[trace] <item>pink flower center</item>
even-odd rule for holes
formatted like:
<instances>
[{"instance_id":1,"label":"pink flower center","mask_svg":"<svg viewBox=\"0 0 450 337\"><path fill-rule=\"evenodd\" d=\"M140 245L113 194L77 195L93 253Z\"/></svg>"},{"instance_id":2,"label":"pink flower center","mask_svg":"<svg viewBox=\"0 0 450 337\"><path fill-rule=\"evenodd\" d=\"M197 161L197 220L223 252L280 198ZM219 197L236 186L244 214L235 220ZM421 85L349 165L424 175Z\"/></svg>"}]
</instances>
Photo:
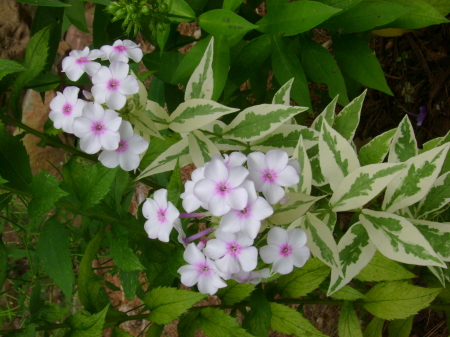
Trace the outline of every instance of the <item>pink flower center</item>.
<instances>
[{"instance_id":1,"label":"pink flower center","mask_svg":"<svg viewBox=\"0 0 450 337\"><path fill-rule=\"evenodd\" d=\"M247 207L240 211L237 211L237 215L240 219L247 218L251 217L252 214L250 206L247 206Z\"/></svg>"},{"instance_id":2,"label":"pink flower center","mask_svg":"<svg viewBox=\"0 0 450 337\"><path fill-rule=\"evenodd\" d=\"M67 103L63 106L62 111L65 116L70 116L72 112L73 108L70 104Z\"/></svg>"},{"instance_id":3,"label":"pink flower center","mask_svg":"<svg viewBox=\"0 0 450 337\"><path fill-rule=\"evenodd\" d=\"M199 274L202 276L209 276L212 272L209 265L205 262L201 263L200 262L197 266L198 270L197 268L198 275Z\"/></svg>"},{"instance_id":4,"label":"pink flower center","mask_svg":"<svg viewBox=\"0 0 450 337\"><path fill-rule=\"evenodd\" d=\"M157 215L159 222L163 223L167 221L166 216L166 211L167 210L159 209L157 213Z\"/></svg>"},{"instance_id":5,"label":"pink flower center","mask_svg":"<svg viewBox=\"0 0 450 337\"><path fill-rule=\"evenodd\" d=\"M287 257L291 255L293 250L291 246L288 244L283 244L285 245L281 245L280 248L279 252L283 257Z\"/></svg>"},{"instance_id":6,"label":"pink flower center","mask_svg":"<svg viewBox=\"0 0 450 337\"><path fill-rule=\"evenodd\" d=\"M227 182L221 182L216 185L216 193L221 194L219 195L224 196L228 194L231 190Z\"/></svg>"},{"instance_id":7,"label":"pink flower center","mask_svg":"<svg viewBox=\"0 0 450 337\"><path fill-rule=\"evenodd\" d=\"M81 57L77 59L76 62L79 65L81 65L90 61L87 57Z\"/></svg>"},{"instance_id":8,"label":"pink flower center","mask_svg":"<svg viewBox=\"0 0 450 337\"><path fill-rule=\"evenodd\" d=\"M241 252L242 247L237 243L235 242L231 242L227 244L227 250L228 254L234 257L238 256Z\"/></svg>"},{"instance_id":9,"label":"pink flower center","mask_svg":"<svg viewBox=\"0 0 450 337\"><path fill-rule=\"evenodd\" d=\"M277 174L274 170L270 169L267 169L263 171L263 178L264 182L271 182L269 183L275 182L275 181L277 178Z\"/></svg>"},{"instance_id":10,"label":"pink flower center","mask_svg":"<svg viewBox=\"0 0 450 337\"><path fill-rule=\"evenodd\" d=\"M119 143L118 147L115 151L120 153L125 152L128 148L128 143L126 141L122 140Z\"/></svg>"},{"instance_id":11,"label":"pink flower center","mask_svg":"<svg viewBox=\"0 0 450 337\"><path fill-rule=\"evenodd\" d=\"M119 81L115 79L110 79L108 82L107 86L108 90L113 91L114 91L118 90L119 86Z\"/></svg>"},{"instance_id":12,"label":"pink flower center","mask_svg":"<svg viewBox=\"0 0 450 337\"><path fill-rule=\"evenodd\" d=\"M96 135L100 135L104 133L106 129L105 125L104 125L100 122L95 122L92 124L91 131Z\"/></svg>"},{"instance_id":13,"label":"pink flower center","mask_svg":"<svg viewBox=\"0 0 450 337\"><path fill-rule=\"evenodd\" d=\"M117 52L122 53L126 51L127 49L127 47L125 46L115 46L114 49Z\"/></svg>"}]
</instances>

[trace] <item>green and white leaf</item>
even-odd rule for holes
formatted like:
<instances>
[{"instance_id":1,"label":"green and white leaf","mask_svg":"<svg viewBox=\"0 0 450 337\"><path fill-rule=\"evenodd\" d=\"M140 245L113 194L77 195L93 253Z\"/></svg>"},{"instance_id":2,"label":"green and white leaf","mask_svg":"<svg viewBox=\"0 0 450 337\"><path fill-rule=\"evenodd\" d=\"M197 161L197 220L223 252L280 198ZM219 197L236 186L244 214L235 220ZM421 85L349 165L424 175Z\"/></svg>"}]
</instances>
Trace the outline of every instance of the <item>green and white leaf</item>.
<instances>
[{"instance_id":1,"label":"green and white leaf","mask_svg":"<svg viewBox=\"0 0 450 337\"><path fill-rule=\"evenodd\" d=\"M289 200L279 208L275 209L274 213L269 219L270 222L277 225L281 225L290 223L298 219L304 215L314 203L326 196L321 196L317 197L306 194L299 193L295 192L290 192L285 195L285 198L289 198Z\"/></svg>"},{"instance_id":2,"label":"green and white leaf","mask_svg":"<svg viewBox=\"0 0 450 337\"><path fill-rule=\"evenodd\" d=\"M367 88L361 95L357 97L353 100L336 116L333 124L333 128L340 133L343 137L349 141L353 139L355 133L360 121L360 117L362 106L367 92Z\"/></svg>"},{"instance_id":3,"label":"green and white leaf","mask_svg":"<svg viewBox=\"0 0 450 337\"><path fill-rule=\"evenodd\" d=\"M332 129L326 121L323 121L319 141L319 158L321 171L323 175L329 183L332 190L335 191L342 182L344 178L356 169L360 167L357 156L353 148L346 139L341 136L336 130Z\"/></svg>"},{"instance_id":4,"label":"green and white leaf","mask_svg":"<svg viewBox=\"0 0 450 337\"><path fill-rule=\"evenodd\" d=\"M358 316L356 314L352 303L346 300L340 310L338 328L338 333L339 337L363 337L362 330L361 332L361 327Z\"/></svg>"},{"instance_id":5,"label":"green and white leaf","mask_svg":"<svg viewBox=\"0 0 450 337\"><path fill-rule=\"evenodd\" d=\"M214 143L218 150L223 151L243 151L247 149L247 146L241 142L231 139L223 139L221 136L226 126L226 124L219 120L215 120L201 128L201 131L205 131L206 134L210 140Z\"/></svg>"},{"instance_id":6,"label":"green and white leaf","mask_svg":"<svg viewBox=\"0 0 450 337\"><path fill-rule=\"evenodd\" d=\"M434 276L435 275L441 284L444 289L446 286L445 281L446 283L446 278L442 268L434 266L427 266L427 267L431 272Z\"/></svg>"},{"instance_id":7,"label":"green and white leaf","mask_svg":"<svg viewBox=\"0 0 450 337\"><path fill-rule=\"evenodd\" d=\"M272 104L278 104L290 106L290 93L294 79L295 78L292 78L281 87L275 94L272 100Z\"/></svg>"},{"instance_id":8,"label":"green and white leaf","mask_svg":"<svg viewBox=\"0 0 450 337\"><path fill-rule=\"evenodd\" d=\"M170 118L169 115L166 110L162 107L156 102L149 100L148 99L146 104L145 111L145 112L152 120L155 124L158 130L160 130L167 129L170 122Z\"/></svg>"},{"instance_id":9,"label":"green and white leaf","mask_svg":"<svg viewBox=\"0 0 450 337\"><path fill-rule=\"evenodd\" d=\"M212 37L201 60L199 64L190 78L186 87L185 96L185 103L192 99L201 99L210 100L212 97L214 88L213 71L212 67L213 57L213 53L214 37Z\"/></svg>"},{"instance_id":10,"label":"green and white leaf","mask_svg":"<svg viewBox=\"0 0 450 337\"><path fill-rule=\"evenodd\" d=\"M329 211L328 207L326 211L325 209L325 212L315 213L317 212L312 212L315 216L324 222L330 230L332 233L334 230L334 229L337 219L337 213Z\"/></svg>"},{"instance_id":11,"label":"green and white leaf","mask_svg":"<svg viewBox=\"0 0 450 337\"><path fill-rule=\"evenodd\" d=\"M287 189L291 192L298 192L306 194L310 194L312 186L312 171L310 162L307 155L305 145L304 147L303 138L301 134L291 159L297 160L300 165L300 179L298 184Z\"/></svg>"},{"instance_id":12,"label":"green and white leaf","mask_svg":"<svg viewBox=\"0 0 450 337\"><path fill-rule=\"evenodd\" d=\"M411 221L420 232L427 240L433 248L437 254L443 261L450 262L450 223L442 223L422 220L412 219L407 220Z\"/></svg>"},{"instance_id":13,"label":"green and white leaf","mask_svg":"<svg viewBox=\"0 0 450 337\"><path fill-rule=\"evenodd\" d=\"M439 174L449 148L450 144L446 144L439 147L421 154L406 161L411 166L402 172L388 185L383 202L382 209L387 211L392 212L411 205L419 201L428 193Z\"/></svg>"},{"instance_id":14,"label":"green and white leaf","mask_svg":"<svg viewBox=\"0 0 450 337\"><path fill-rule=\"evenodd\" d=\"M443 145L442 140L445 138L443 137L438 137L428 141L422 145L422 149L419 149L419 154L430 150L440 145Z\"/></svg>"},{"instance_id":15,"label":"green and white leaf","mask_svg":"<svg viewBox=\"0 0 450 337\"><path fill-rule=\"evenodd\" d=\"M450 172L446 172L446 173L436 179L426 197L421 200L416 211L416 217L420 218L425 216L430 213L439 210L450 202Z\"/></svg>"},{"instance_id":16,"label":"green and white leaf","mask_svg":"<svg viewBox=\"0 0 450 337\"><path fill-rule=\"evenodd\" d=\"M193 130L195 131L189 133L188 137L189 143L189 153L196 167L201 167L205 165L205 163L210 161L215 154L220 155L220 152L210 139L207 138L202 132L198 130Z\"/></svg>"},{"instance_id":17,"label":"green and white leaf","mask_svg":"<svg viewBox=\"0 0 450 337\"><path fill-rule=\"evenodd\" d=\"M359 217L361 222L368 232L371 240L382 254L391 259L397 261L410 264L415 264L428 266L429 265L442 267L446 267L444 262L440 259L427 240L411 222L404 218L394 214L363 209Z\"/></svg>"},{"instance_id":18,"label":"green and white leaf","mask_svg":"<svg viewBox=\"0 0 450 337\"><path fill-rule=\"evenodd\" d=\"M344 179L335 191L330 200L331 209L335 212L340 212L360 208L374 198L401 172L408 166L402 163L398 164L380 163L382 164L373 164L362 167L355 170L348 175Z\"/></svg>"},{"instance_id":19,"label":"green and white leaf","mask_svg":"<svg viewBox=\"0 0 450 337\"><path fill-rule=\"evenodd\" d=\"M395 133L396 133L397 129L396 128L385 132L379 135L374 138L360 149L358 156L361 165L364 166L372 164L382 163L387 155L390 149L390 145Z\"/></svg>"},{"instance_id":20,"label":"green and white leaf","mask_svg":"<svg viewBox=\"0 0 450 337\"><path fill-rule=\"evenodd\" d=\"M261 138L269 134L291 118L300 113L308 109L305 107L296 107L281 105L263 104L261 105L253 106L246 109L239 113L236 117L224 130L224 138L232 139L236 139L247 142L251 142Z\"/></svg>"},{"instance_id":21,"label":"green and white leaf","mask_svg":"<svg viewBox=\"0 0 450 337\"><path fill-rule=\"evenodd\" d=\"M417 143L411 123L407 115L403 119L400 123L390 145L390 149L388 158L388 162L393 163L401 162L405 162L412 157L417 156L418 152Z\"/></svg>"},{"instance_id":22,"label":"green and white leaf","mask_svg":"<svg viewBox=\"0 0 450 337\"><path fill-rule=\"evenodd\" d=\"M313 122L311 126L311 129L315 129L316 131L320 132L322 127L322 123L323 119L325 119L329 125L333 125L334 121L336 117L335 110L337 101L338 101L339 96L337 95L327 106L321 113Z\"/></svg>"},{"instance_id":23,"label":"green and white leaf","mask_svg":"<svg viewBox=\"0 0 450 337\"><path fill-rule=\"evenodd\" d=\"M312 185L317 186L323 186L328 184L328 182L324 176L323 175L320 166L320 162L319 157L318 155L311 158L310 157L310 162L312 173Z\"/></svg>"}]
</instances>

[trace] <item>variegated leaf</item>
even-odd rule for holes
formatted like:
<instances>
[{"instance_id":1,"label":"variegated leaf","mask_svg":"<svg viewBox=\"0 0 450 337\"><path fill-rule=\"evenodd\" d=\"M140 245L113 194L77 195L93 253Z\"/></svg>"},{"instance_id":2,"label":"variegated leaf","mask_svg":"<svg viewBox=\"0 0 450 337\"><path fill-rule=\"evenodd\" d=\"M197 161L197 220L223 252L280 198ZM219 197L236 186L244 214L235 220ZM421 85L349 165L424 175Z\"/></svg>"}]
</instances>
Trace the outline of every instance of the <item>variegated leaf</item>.
<instances>
[{"instance_id":1,"label":"variegated leaf","mask_svg":"<svg viewBox=\"0 0 450 337\"><path fill-rule=\"evenodd\" d=\"M307 194L298 193L294 192L291 192L286 194L284 198L289 198L289 200L279 208L275 209L274 213L269 219L270 222L277 225L281 225L290 223L298 219L305 214L312 205L316 202L326 196L315 197Z\"/></svg>"},{"instance_id":2,"label":"variegated leaf","mask_svg":"<svg viewBox=\"0 0 450 337\"><path fill-rule=\"evenodd\" d=\"M149 100L148 99L146 105L145 110L146 114L152 119L156 126L158 130L167 129L170 122L169 123L170 118L169 115L166 110L162 107L156 102Z\"/></svg>"},{"instance_id":3,"label":"variegated leaf","mask_svg":"<svg viewBox=\"0 0 450 337\"><path fill-rule=\"evenodd\" d=\"M318 154L317 156L311 158L310 161L312 173L312 184L315 186L323 186L329 183L323 175L320 166L320 162Z\"/></svg>"},{"instance_id":4,"label":"variegated leaf","mask_svg":"<svg viewBox=\"0 0 450 337\"><path fill-rule=\"evenodd\" d=\"M322 128L319 139L319 156L321 172L329 183L332 190L335 191L347 175L360 167L357 156L354 150L347 140L341 136L338 132L330 127L326 121L323 121Z\"/></svg>"},{"instance_id":5,"label":"variegated leaf","mask_svg":"<svg viewBox=\"0 0 450 337\"><path fill-rule=\"evenodd\" d=\"M214 101L202 99L192 99L188 101L181 103L177 108L170 116L170 121L169 128L180 133L186 133L200 128L208 124L222 116L230 113L238 111L238 109L230 108L220 104Z\"/></svg>"},{"instance_id":6,"label":"variegated leaf","mask_svg":"<svg viewBox=\"0 0 450 337\"><path fill-rule=\"evenodd\" d=\"M312 172L310 162L307 155L306 150L303 143L303 138L301 134L293 154L292 158L298 161L300 165L300 179L298 184L294 186L288 188L289 191L294 192L298 192L306 194L310 194L312 185Z\"/></svg>"},{"instance_id":7,"label":"variegated leaf","mask_svg":"<svg viewBox=\"0 0 450 337\"><path fill-rule=\"evenodd\" d=\"M272 104L280 104L289 106L290 104L290 93L294 79L295 78L292 78L281 87L275 94L272 101Z\"/></svg>"},{"instance_id":8,"label":"variegated leaf","mask_svg":"<svg viewBox=\"0 0 450 337\"><path fill-rule=\"evenodd\" d=\"M355 133L360 121L360 115L363 103L367 90L367 88L361 95L357 97L344 108L336 117L333 124L333 128L341 134L345 139L349 141L353 139Z\"/></svg>"},{"instance_id":9,"label":"variegated leaf","mask_svg":"<svg viewBox=\"0 0 450 337\"><path fill-rule=\"evenodd\" d=\"M450 172L446 172L446 173L436 179L432 187L429 191L425 198L421 200L416 211L416 217L420 218L425 216L430 213L431 213L440 209L450 202Z\"/></svg>"},{"instance_id":10,"label":"variegated leaf","mask_svg":"<svg viewBox=\"0 0 450 337\"><path fill-rule=\"evenodd\" d=\"M246 109L239 113L233 121L228 125L224 131L224 138L242 140L240 141L251 142L261 138L271 133L285 122L296 115L309 109L305 107L296 107L281 105L263 104L261 105L253 106Z\"/></svg>"},{"instance_id":11,"label":"variegated leaf","mask_svg":"<svg viewBox=\"0 0 450 337\"><path fill-rule=\"evenodd\" d=\"M331 209L335 212L340 212L360 208L375 197L403 170L408 166L404 163L396 164L382 163L369 165L356 169L347 176L344 179L335 191L330 200Z\"/></svg>"},{"instance_id":12,"label":"variegated leaf","mask_svg":"<svg viewBox=\"0 0 450 337\"><path fill-rule=\"evenodd\" d=\"M315 216L325 223L330 230L332 232L333 232L336 224L337 218L337 213L333 212L332 212L328 210L328 212L318 213L312 212Z\"/></svg>"},{"instance_id":13,"label":"variegated leaf","mask_svg":"<svg viewBox=\"0 0 450 337\"><path fill-rule=\"evenodd\" d=\"M336 116L335 111L337 100L338 102L339 95L337 95L317 117L313 122L311 126L311 129L313 129L319 132L321 131L323 118L324 119L325 119L329 125L333 125Z\"/></svg>"},{"instance_id":14,"label":"variegated leaf","mask_svg":"<svg viewBox=\"0 0 450 337\"><path fill-rule=\"evenodd\" d=\"M340 275L343 276L340 264L338 248L332 233L326 225L314 215L308 212L305 216L302 217L300 226L305 232L307 236L307 244L306 244L311 251L313 255L332 268L337 270Z\"/></svg>"},{"instance_id":15,"label":"variegated leaf","mask_svg":"<svg viewBox=\"0 0 450 337\"><path fill-rule=\"evenodd\" d=\"M333 268L327 296L329 296L343 287L349 282L370 262L376 251L376 246L369 240L369 236L365 228L359 221L351 226L340 240L338 245L339 255L343 275L343 277Z\"/></svg>"},{"instance_id":16,"label":"variegated leaf","mask_svg":"<svg viewBox=\"0 0 450 337\"><path fill-rule=\"evenodd\" d=\"M185 96L185 102L186 102L192 99L203 99L210 100L212 97L214 89L213 70L212 66L213 60L213 53L214 37L212 37L199 64L190 78L186 87Z\"/></svg>"},{"instance_id":17,"label":"variegated leaf","mask_svg":"<svg viewBox=\"0 0 450 337\"><path fill-rule=\"evenodd\" d=\"M226 124L219 120L216 120L202 127L201 130L215 145L219 151L243 151L248 149L247 144L235 140L229 139L222 139L222 133L226 126Z\"/></svg>"},{"instance_id":18,"label":"variegated leaf","mask_svg":"<svg viewBox=\"0 0 450 337\"><path fill-rule=\"evenodd\" d=\"M443 261L450 262L450 224L446 223L442 223L423 220L411 219L407 219L413 223L420 232L427 240L437 254Z\"/></svg>"},{"instance_id":19,"label":"variegated leaf","mask_svg":"<svg viewBox=\"0 0 450 337\"><path fill-rule=\"evenodd\" d=\"M394 135L397 129L393 129L379 135L374 138L360 149L358 156L361 166L364 166L372 164L382 163L389 151L391 142Z\"/></svg>"},{"instance_id":20,"label":"variegated leaf","mask_svg":"<svg viewBox=\"0 0 450 337\"><path fill-rule=\"evenodd\" d=\"M220 155L220 151L217 148L202 132L198 130L194 130L193 132L189 133L188 137L189 145L189 153L196 167L201 167L205 165L205 163L211 161L212 157L216 154Z\"/></svg>"},{"instance_id":21,"label":"variegated leaf","mask_svg":"<svg viewBox=\"0 0 450 337\"><path fill-rule=\"evenodd\" d=\"M446 287L445 280L446 280L445 275L442 269L442 268L434 266L427 266L429 270L433 273L440 282L444 288Z\"/></svg>"},{"instance_id":22,"label":"variegated leaf","mask_svg":"<svg viewBox=\"0 0 450 337\"><path fill-rule=\"evenodd\" d=\"M406 163L410 164L409 168L405 170L396 177L388 185L383 202L382 209L388 212L392 212L411 205L422 199L428 192L439 174L449 148L449 144L446 144L409 159Z\"/></svg>"},{"instance_id":23,"label":"variegated leaf","mask_svg":"<svg viewBox=\"0 0 450 337\"><path fill-rule=\"evenodd\" d=\"M368 232L371 240L382 254L391 259L397 261L410 264L427 265L445 267L445 263L438 257L429 243L416 227L408 220L400 216L385 212L381 212L363 209L359 219Z\"/></svg>"},{"instance_id":24,"label":"variegated leaf","mask_svg":"<svg viewBox=\"0 0 450 337\"><path fill-rule=\"evenodd\" d=\"M162 172L173 170L175 166L178 159L180 163L180 167L184 166L190 163L192 163L192 159L189 154L189 149L188 138L184 138L170 147L160 155L145 169L142 172L136 179L137 180L141 179L150 175L156 174Z\"/></svg>"},{"instance_id":25,"label":"variegated leaf","mask_svg":"<svg viewBox=\"0 0 450 337\"><path fill-rule=\"evenodd\" d=\"M404 162L418 154L417 142L415 137L413 128L407 115L406 115L400 123L390 145L390 149L388 158L388 162L393 163Z\"/></svg>"},{"instance_id":26,"label":"variegated leaf","mask_svg":"<svg viewBox=\"0 0 450 337\"><path fill-rule=\"evenodd\" d=\"M439 138L435 138L427 142L422 145L422 149L419 149L419 154L430 150L440 145L442 145L444 144L440 142L445 138L443 137L437 137Z\"/></svg>"}]
</instances>

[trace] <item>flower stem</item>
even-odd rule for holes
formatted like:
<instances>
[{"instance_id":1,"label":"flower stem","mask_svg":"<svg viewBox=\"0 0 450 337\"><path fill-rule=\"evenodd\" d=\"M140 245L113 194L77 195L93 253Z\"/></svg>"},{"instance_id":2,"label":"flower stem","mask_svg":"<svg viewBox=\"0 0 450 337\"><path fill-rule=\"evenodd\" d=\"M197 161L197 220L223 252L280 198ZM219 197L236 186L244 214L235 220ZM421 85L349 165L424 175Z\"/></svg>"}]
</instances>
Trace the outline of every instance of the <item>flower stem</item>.
<instances>
[{"instance_id":1,"label":"flower stem","mask_svg":"<svg viewBox=\"0 0 450 337\"><path fill-rule=\"evenodd\" d=\"M192 218L196 217L205 216L205 214L203 213L180 213L179 218Z\"/></svg>"},{"instance_id":2,"label":"flower stem","mask_svg":"<svg viewBox=\"0 0 450 337\"><path fill-rule=\"evenodd\" d=\"M215 230L215 228L208 228L196 234L191 236L184 239L183 240L185 244L189 244L188 243L200 238L203 236L204 236Z\"/></svg>"}]
</instances>

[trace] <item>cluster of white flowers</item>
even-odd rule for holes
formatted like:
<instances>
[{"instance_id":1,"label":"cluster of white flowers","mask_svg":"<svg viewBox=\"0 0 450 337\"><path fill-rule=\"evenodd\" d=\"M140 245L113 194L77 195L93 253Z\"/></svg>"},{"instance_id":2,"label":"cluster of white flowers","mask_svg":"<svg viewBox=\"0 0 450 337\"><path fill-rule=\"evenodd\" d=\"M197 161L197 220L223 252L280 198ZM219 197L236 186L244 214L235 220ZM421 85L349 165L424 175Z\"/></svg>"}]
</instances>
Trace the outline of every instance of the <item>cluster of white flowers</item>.
<instances>
[{"instance_id":1,"label":"cluster of white flowers","mask_svg":"<svg viewBox=\"0 0 450 337\"><path fill-rule=\"evenodd\" d=\"M80 149L89 154L94 154L103 149L98 158L104 166L111 168L119 166L126 171L134 170L139 166L140 160L139 155L148 148L149 142L133 132L132 125L127 121L122 119L117 111L124 107L127 100L126 95L136 94L139 90L139 85L137 79L129 74L129 57L138 63L144 54L137 44L129 40L116 40L112 46L104 46L91 52L87 46L84 50L73 50L62 62L63 71L71 81L76 81L86 72L92 80L92 93L84 92L86 98L93 101L88 102L78 98L79 88L73 86L65 88L63 93L59 92L49 105L51 109L49 117L53 122L55 128L71 133L80 138ZM111 61L109 68L93 61L99 58Z\"/></svg>"},{"instance_id":2,"label":"cluster of white flowers","mask_svg":"<svg viewBox=\"0 0 450 337\"><path fill-rule=\"evenodd\" d=\"M261 222L273 214L273 205L281 201L285 194L284 187L298 184L300 167L297 161L289 160L287 153L281 150L271 150L266 154L254 151L247 156L237 151L224 158L217 154L212 160L193 172L190 181L185 182L185 192L181 194L184 208L189 214L180 214L174 205L167 201L167 190L160 190L154 193L154 199L147 199L143 206L143 214L148 220L145 224L145 228L150 238L168 242L171 230L174 226L179 233L179 240L186 248L184 258L189 264L181 267L178 271L181 275L181 282L188 287L197 284L199 292L213 294L219 289L226 286L224 280L233 279L239 282L250 282L256 284L270 275L268 268L255 272L258 262L258 249L252 245L261 228ZM265 263L273 264L272 271L282 274L290 273L294 266L302 267L311 254L306 246L306 235L303 230L296 228L288 232L280 227L274 227L269 231L267 240L268 244L260 249L259 255ZM220 218L218 229L209 228L189 238L184 234L179 217L193 217L200 215L210 215ZM198 245L190 242L214 231L216 237L205 242L201 241ZM191 213L201 207L209 213Z\"/></svg>"}]
</instances>

